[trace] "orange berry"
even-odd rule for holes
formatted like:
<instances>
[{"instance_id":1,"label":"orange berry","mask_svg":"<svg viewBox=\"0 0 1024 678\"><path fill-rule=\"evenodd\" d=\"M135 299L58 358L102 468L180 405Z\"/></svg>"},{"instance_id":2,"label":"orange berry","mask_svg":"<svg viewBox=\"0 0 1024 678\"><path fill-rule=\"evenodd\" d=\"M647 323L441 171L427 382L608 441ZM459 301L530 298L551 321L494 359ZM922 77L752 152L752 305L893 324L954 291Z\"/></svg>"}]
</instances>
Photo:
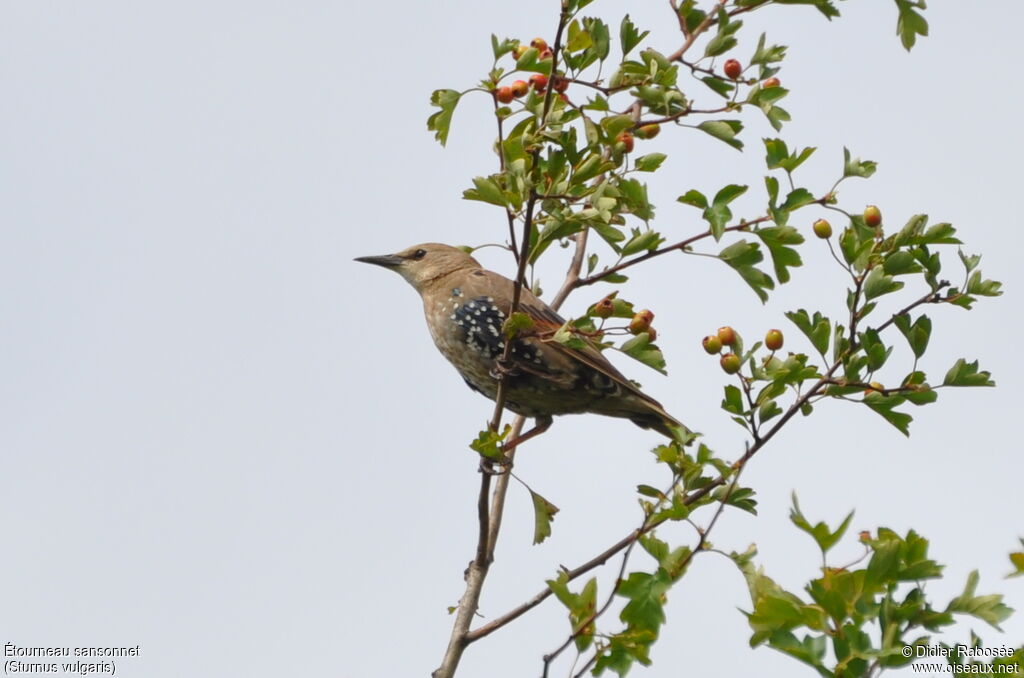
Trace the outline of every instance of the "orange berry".
<instances>
[{"instance_id":1,"label":"orange berry","mask_svg":"<svg viewBox=\"0 0 1024 678\"><path fill-rule=\"evenodd\" d=\"M726 353L720 359L720 367L728 374L735 374L741 369L741 360L735 353Z\"/></svg>"},{"instance_id":2,"label":"orange berry","mask_svg":"<svg viewBox=\"0 0 1024 678\"><path fill-rule=\"evenodd\" d=\"M724 64L723 69L726 76L733 80L738 80L742 74L743 68L739 61L735 59L728 59Z\"/></svg>"},{"instance_id":3,"label":"orange berry","mask_svg":"<svg viewBox=\"0 0 1024 678\"><path fill-rule=\"evenodd\" d=\"M722 343L717 335L707 335L702 341L702 346L707 353L713 355L719 353L722 347Z\"/></svg>"},{"instance_id":4,"label":"orange berry","mask_svg":"<svg viewBox=\"0 0 1024 678\"><path fill-rule=\"evenodd\" d=\"M877 227L882 223L882 216L878 207L874 205L870 205L865 208L863 215L864 220L867 225L872 228Z\"/></svg>"}]
</instances>

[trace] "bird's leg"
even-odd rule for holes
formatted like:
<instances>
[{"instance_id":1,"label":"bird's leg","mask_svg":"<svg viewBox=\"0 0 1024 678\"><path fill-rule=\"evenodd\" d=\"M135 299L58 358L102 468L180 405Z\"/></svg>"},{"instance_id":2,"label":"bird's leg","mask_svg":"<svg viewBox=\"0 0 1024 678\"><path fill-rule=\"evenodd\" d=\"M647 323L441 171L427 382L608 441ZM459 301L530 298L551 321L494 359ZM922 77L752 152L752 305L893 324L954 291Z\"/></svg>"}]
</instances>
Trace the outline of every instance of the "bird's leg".
<instances>
[{"instance_id":1,"label":"bird's leg","mask_svg":"<svg viewBox=\"0 0 1024 678\"><path fill-rule=\"evenodd\" d=\"M533 428L510 441L506 442L501 446L504 453L512 450L524 442L546 431L551 427L553 420L551 416L539 416L534 419L535 424Z\"/></svg>"}]
</instances>

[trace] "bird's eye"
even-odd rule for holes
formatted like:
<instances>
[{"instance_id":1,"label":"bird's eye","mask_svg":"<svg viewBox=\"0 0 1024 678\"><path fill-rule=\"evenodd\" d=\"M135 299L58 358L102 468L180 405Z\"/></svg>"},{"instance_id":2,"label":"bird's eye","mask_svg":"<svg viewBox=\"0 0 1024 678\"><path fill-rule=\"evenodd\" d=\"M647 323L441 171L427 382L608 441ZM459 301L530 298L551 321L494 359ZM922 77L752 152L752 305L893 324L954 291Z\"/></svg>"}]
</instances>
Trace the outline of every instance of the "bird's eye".
<instances>
[{"instance_id":1,"label":"bird's eye","mask_svg":"<svg viewBox=\"0 0 1024 678\"><path fill-rule=\"evenodd\" d=\"M426 255L426 251L423 249L417 249L413 254L411 258L417 260L422 259Z\"/></svg>"}]
</instances>

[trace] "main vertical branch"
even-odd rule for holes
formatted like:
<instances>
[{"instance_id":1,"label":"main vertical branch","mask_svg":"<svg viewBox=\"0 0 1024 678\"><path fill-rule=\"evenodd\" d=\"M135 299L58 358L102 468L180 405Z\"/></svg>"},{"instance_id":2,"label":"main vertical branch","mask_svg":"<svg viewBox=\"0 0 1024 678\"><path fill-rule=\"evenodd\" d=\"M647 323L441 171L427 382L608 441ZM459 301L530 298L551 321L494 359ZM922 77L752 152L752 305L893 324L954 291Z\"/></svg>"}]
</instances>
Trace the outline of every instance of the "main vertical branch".
<instances>
[{"instance_id":1,"label":"main vertical branch","mask_svg":"<svg viewBox=\"0 0 1024 678\"><path fill-rule=\"evenodd\" d=\"M495 545L500 527L509 474L500 475L492 498L490 493L492 470L482 467L480 490L477 505L479 530L476 553L466 572L466 589L459 603L449 643L440 666L432 674L433 678L450 678L454 676L468 642L467 638L473 618L479 606L479 601L493 555ZM508 317L512 316L518 309L524 285L535 212L539 198L536 189L531 187L524 212L523 227L517 259L517 274L514 282L513 297ZM506 368L500 371L494 411L488 427L495 432L499 431L506 395L508 372ZM552 80L556 73L563 32L569 20L568 7L563 0L552 51L551 70L549 76ZM546 124L551 105L553 88L549 87L545 97L541 118L541 128ZM513 342L510 338L505 343L505 348L498 367L507 367ZM582 254L577 252L570 267L570 277L577 278L579 273L578 262L582 262ZM514 422L510 439L515 439L522 429L524 418L519 415ZM505 461L510 466L515 448L508 450ZM533 153L535 170L538 166L540 150ZM585 236L577 239L578 246L585 247ZM573 264L578 266L573 274ZM502 152L499 138L499 154Z\"/></svg>"}]
</instances>

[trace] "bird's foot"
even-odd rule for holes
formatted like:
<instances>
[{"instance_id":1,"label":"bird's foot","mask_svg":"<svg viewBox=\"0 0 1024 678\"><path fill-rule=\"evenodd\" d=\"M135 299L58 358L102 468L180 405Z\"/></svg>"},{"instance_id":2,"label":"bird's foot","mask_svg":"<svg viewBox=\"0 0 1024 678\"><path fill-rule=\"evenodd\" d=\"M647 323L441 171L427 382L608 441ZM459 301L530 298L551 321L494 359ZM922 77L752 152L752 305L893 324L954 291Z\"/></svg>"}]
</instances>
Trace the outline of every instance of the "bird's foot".
<instances>
[{"instance_id":1,"label":"bird's foot","mask_svg":"<svg viewBox=\"0 0 1024 678\"><path fill-rule=\"evenodd\" d=\"M494 361L494 365L489 371L489 375L496 380L500 380L506 377L516 376L520 373L517 367L512 362L504 362L499 358Z\"/></svg>"},{"instance_id":2,"label":"bird's foot","mask_svg":"<svg viewBox=\"0 0 1024 678\"><path fill-rule=\"evenodd\" d=\"M500 459L493 459L481 457L479 469L481 473L493 476L499 476L504 475L510 471L512 467L512 459L504 456Z\"/></svg>"}]
</instances>

